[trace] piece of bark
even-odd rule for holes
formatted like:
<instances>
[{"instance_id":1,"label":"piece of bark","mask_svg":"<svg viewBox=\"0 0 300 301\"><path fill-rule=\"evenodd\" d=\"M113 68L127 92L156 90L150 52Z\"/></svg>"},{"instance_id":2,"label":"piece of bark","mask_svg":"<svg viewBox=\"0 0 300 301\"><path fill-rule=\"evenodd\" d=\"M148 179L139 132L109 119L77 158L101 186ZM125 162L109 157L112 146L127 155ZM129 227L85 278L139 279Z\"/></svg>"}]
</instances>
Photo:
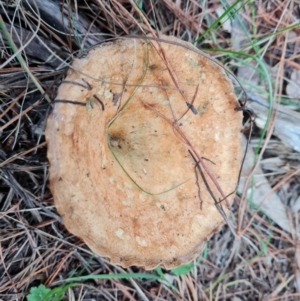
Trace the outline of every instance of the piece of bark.
<instances>
[{"instance_id":1,"label":"piece of bark","mask_svg":"<svg viewBox=\"0 0 300 301\"><path fill-rule=\"evenodd\" d=\"M35 63L39 63L45 64L54 68L58 68L59 66L63 67L65 64L64 60L70 55L67 51L58 47L58 45L51 41L44 38L35 36L29 44L24 49L25 53L29 56L37 62ZM22 28L21 29L15 26L14 25L14 29L9 23L5 23L7 30L11 33L11 37L13 41L18 48L22 47L25 43L33 37L34 33L26 29ZM5 40L2 36L0 31L1 40L0 38L1 48L6 46L2 44ZM52 54L55 53L58 57Z\"/></svg>"},{"instance_id":2,"label":"piece of bark","mask_svg":"<svg viewBox=\"0 0 300 301\"><path fill-rule=\"evenodd\" d=\"M88 32L88 35L82 48L87 48L100 42L104 39L101 30L96 26L91 24L91 20L88 19L83 13L79 11L78 15L72 10L72 16L70 17L64 13L63 15L61 11L65 12L67 8L62 8L62 2L60 1L29 0L22 0L23 6L27 9L33 14L38 16L39 15L45 23L52 27L52 30L63 39L66 40L66 37L71 37L73 43L76 39L76 36L82 40Z\"/></svg>"}]
</instances>

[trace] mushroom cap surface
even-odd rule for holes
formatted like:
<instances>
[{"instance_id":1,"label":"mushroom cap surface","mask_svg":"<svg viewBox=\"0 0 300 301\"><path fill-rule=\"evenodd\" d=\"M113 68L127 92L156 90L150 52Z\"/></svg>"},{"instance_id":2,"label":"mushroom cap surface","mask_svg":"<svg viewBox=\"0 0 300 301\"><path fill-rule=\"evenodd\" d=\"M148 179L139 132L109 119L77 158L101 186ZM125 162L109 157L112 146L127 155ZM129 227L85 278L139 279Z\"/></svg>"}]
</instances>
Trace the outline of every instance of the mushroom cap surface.
<instances>
[{"instance_id":1,"label":"mushroom cap surface","mask_svg":"<svg viewBox=\"0 0 300 301\"><path fill-rule=\"evenodd\" d=\"M223 225L224 219L214 204L235 190L242 156L241 139L242 113L234 110L238 103L231 83L221 67L206 57L183 46L191 44L172 38L167 39L178 44L141 39L128 38L114 41L94 48L83 58L74 60L65 80L58 89L57 100L47 122L46 133L50 166L50 186L56 206L68 231L78 236L97 254L109 258L111 262L127 267L133 265L151 269L159 265L169 268L191 261L199 254L208 238ZM220 186L219 190L205 169L207 169ZM231 204L234 195L229 195L226 200ZM224 211L228 213L226 202L222 201ZM68 100L84 104L58 102ZM202 162L195 166L200 157Z\"/></svg>"}]
</instances>

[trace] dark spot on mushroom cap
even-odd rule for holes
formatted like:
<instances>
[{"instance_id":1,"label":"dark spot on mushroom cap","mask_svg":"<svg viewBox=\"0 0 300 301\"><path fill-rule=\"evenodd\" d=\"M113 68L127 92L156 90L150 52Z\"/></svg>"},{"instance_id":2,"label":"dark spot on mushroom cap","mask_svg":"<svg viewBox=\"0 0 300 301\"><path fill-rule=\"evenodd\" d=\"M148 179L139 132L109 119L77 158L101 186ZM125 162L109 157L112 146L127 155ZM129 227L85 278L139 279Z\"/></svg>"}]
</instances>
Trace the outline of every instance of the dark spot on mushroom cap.
<instances>
[{"instance_id":1,"label":"dark spot on mushroom cap","mask_svg":"<svg viewBox=\"0 0 300 301\"><path fill-rule=\"evenodd\" d=\"M158 67L154 64L153 64L149 66L149 70L152 71L156 70L157 68Z\"/></svg>"}]
</instances>

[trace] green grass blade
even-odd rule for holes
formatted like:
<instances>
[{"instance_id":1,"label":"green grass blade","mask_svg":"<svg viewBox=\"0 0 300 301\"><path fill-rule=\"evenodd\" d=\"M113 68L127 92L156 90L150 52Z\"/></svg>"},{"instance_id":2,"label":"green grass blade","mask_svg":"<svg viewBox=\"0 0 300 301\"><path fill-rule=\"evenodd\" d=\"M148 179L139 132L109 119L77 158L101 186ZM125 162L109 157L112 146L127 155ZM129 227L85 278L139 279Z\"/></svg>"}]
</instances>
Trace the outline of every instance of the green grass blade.
<instances>
[{"instance_id":1,"label":"green grass blade","mask_svg":"<svg viewBox=\"0 0 300 301\"><path fill-rule=\"evenodd\" d=\"M219 17L203 32L193 43L194 44L198 43L204 36L215 28L221 22L223 18L228 17L236 7L237 6L243 1L241 0L239 0L234 3L227 9L225 10L223 14ZM234 11L236 13L241 9L249 2L252 0L247 0L246 2L241 5L238 9Z\"/></svg>"}]
</instances>

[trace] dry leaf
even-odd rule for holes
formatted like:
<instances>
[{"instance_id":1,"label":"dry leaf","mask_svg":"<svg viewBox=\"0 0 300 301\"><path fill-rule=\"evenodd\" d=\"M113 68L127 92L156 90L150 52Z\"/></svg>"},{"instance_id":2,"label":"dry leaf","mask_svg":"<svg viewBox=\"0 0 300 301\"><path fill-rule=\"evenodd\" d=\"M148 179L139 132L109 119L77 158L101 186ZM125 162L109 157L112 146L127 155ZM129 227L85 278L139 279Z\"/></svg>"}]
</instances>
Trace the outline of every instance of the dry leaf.
<instances>
[{"instance_id":1,"label":"dry leaf","mask_svg":"<svg viewBox=\"0 0 300 301\"><path fill-rule=\"evenodd\" d=\"M230 18L226 17L221 20L222 21L222 25L223 29L229 32L230 34L231 30L231 22ZM225 12L223 8L221 7L220 7L216 9L216 12L219 18L224 12Z\"/></svg>"},{"instance_id":2,"label":"dry leaf","mask_svg":"<svg viewBox=\"0 0 300 301\"><path fill-rule=\"evenodd\" d=\"M299 211L300 209L300 196L299 196L294 203L292 207L293 211Z\"/></svg>"},{"instance_id":3,"label":"dry leaf","mask_svg":"<svg viewBox=\"0 0 300 301\"><path fill-rule=\"evenodd\" d=\"M298 70L294 69L291 75L291 79L286 88L286 92L289 97L292 98L300 98L300 88L299 90L300 82L300 70Z\"/></svg>"},{"instance_id":4,"label":"dry leaf","mask_svg":"<svg viewBox=\"0 0 300 301\"><path fill-rule=\"evenodd\" d=\"M283 143L297 151L300 152L300 113L293 110L287 107L282 105L277 105L277 111L274 130L273 134L279 138ZM268 111L268 102L256 95L254 95L250 92L247 91L248 95L250 101L247 104L248 107L252 108L256 115L255 124L260 128L264 128L267 121Z\"/></svg>"},{"instance_id":5,"label":"dry leaf","mask_svg":"<svg viewBox=\"0 0 300 301\"><path fill-rule=\"evenodd\" d=\"M250 200L251 195L251 202L257 206L261 206L260 209L270 218L276 223L284 230L288 232L292 231L288 217L285 207L275 192L270 193L271 189L272 189L268 181L264 175L262 169L258 166L255 172L253 182L253 186L248 188L247 192L247 196ZM242 171L242 174L239 186L238 191L242 192L248 175L249 175L252 169L254 160L254 151L249 147Z\"/></svg>"}]
</instances>

